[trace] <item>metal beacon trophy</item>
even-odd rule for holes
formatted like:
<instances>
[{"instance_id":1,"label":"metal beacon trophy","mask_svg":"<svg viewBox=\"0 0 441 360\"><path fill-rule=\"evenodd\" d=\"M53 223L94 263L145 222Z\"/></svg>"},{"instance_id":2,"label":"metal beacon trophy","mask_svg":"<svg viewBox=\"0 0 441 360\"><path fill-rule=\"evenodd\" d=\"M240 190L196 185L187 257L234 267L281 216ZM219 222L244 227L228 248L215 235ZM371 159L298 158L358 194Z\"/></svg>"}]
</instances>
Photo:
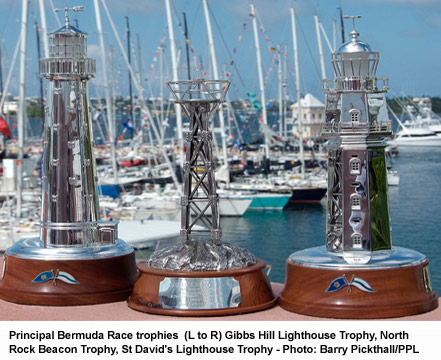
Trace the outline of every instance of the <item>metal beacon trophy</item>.
<instances>
[{"instance_id":1,"label":"metal beacon trophy","mask_svg":"<svg viewBox=\"0 0 441 360\"><path fill-rule=\"evenodd\" d=\"M66 8L66 24L49 36L50 57L40 61L41 75L50 81L47 99L48 105L45 110L45 120L43 145L41 225L41 237L21 240L7 250L3 262L3 270L0 276L0 298L17 303L49 305L72 305L91 304L125 300L129 296L136 277L136 267L133 249L117 237L117 222L101 222L96 180L95 161L93 151L91 120L89 112L87 89L87 80L95 76L95 60L87 57L86 34L69 24L68 10L82 10L82 7Z\"/></svg>"},{"instance_id":2,"label":"metal beacon trophy","mask_svg":"<svg viewBox=\"0 0 441 360\"><path fill-rule=\"evenodd\" d=\"M322 135L329 140L328 155L328 195L326 245L293 253L287 260L287 273L285 287L278 301L284 309L299 313L316 316L342 318L382 318L404 316L430 311L438 306L437 294L431 289L428 260L422 253L399 247L392 247L388 209L387 178L385 155L385 140L391 135L391 125L388 120L384 93L389 89L387 79L383 79L383 89L378 89L376 74L380 53L371 51L370 46L358 39L359 34L355 29L355 17L351 17L354 22L354 29L349 35L353 38L332 55L332 63L335 73L334 88L330 90L327 79L323 85L326 96L326 119Z\"/></svg>"},{"instance_id":3,"label":"metal beacon trophy","mask_svg":"<svg viewBox=\"0 0 441 360\"><path fill-rule=\"evenodd\" d=\"M212 136L209 125L210 118L223 101L229 86L229 81L194 80L188 81L169 82L168 86L189 120L189 131L186 136L187 143L183 165L184 181L183 195L181 199L181 243L167 246L153 253L148 261L138 264L139 274L128 302L131 308L144 312L169 315L200 316L223 315L251 312L267 308L274 304L275 300L265 272L265 263L246 250L230 244L221 242L221 231L219 213L219 198L216 192L211 142ZM198 221L206 228L202 230L193 228Z\"/></svg>"}]
</instances>

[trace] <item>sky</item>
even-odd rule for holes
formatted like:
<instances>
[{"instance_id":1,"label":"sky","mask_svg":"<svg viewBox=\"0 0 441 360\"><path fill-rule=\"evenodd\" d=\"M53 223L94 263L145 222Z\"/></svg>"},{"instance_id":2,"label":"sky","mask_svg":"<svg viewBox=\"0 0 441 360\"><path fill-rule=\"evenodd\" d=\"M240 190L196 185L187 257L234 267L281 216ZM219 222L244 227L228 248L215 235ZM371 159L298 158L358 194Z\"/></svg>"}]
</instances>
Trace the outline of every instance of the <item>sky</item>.
<instances>
[{"instance_id":1,"label":"sky","mask_svg":"<svg viewBox=\"0 0 441 360\"><path fill-rule=\"evenodd\" d=\"M295 78L292 34L289 9L294 8L296 13L299 48L301 90L303 94L310 93L323 101L321 73L314 16L318 16L333 47L333 20L338 21L337 48L341 43L339 8L343 8L343 15L362 15L356 24L361 39L371 45L372 50L380 52L380 63L376 77L388 76L391 90L389 96L419 96L424 95L441 96L441 0L216 0L208 0L214 42L219 73L231 81L230 99L245 98L248 91L259 93L259 85L250 4L254 4L258 15L259 39L267 100L278 97L277 65L279 57L287 60L287 82L288 96L293 100L295 96ZM159 45L164 47L164 79L172 81L170 47L164 0L104 0L126 50L126 17L129 17L131 36L131 56L135 70L140 62L145 97L157 97L161 94ZM191 76L211 78L212 74L209 58L208 40L202 0L171 0L175 41L180 59L179 74L180 79L187 79L183 13L186 13L190 43ZM11 66L11 60L20 32L22 1L0 0L0 40L4 83ZM97 59L97 77L89 82L90 96L104 96L101 63L93 0L68 0L69 6L84 5L84 12L71 14L71 24L78 20L79 28L88 33L88 55ZM30 0L28 27L28 42L26 60L26 95L37 96L39 85L35 22L40 23L39 0ZM114 49L113 72L116 93L125 97L128 93L128 75L125 63L106 14L101 6L106 52L111 45ZM64 24L64 14L55 15L52 7L65 7L66 0L44 0L49 31L58 28L56 17ZM322 35L327 77L333 79L329 47ZM14 95L18 94L19 64L17 58L9 91ZM346 41L353 24L345 19ZM282 50L286 47L286 56L275 51L280 44ZM169 96L168 90L164 89L165 97Z\"/></svg>"}]
</instances>

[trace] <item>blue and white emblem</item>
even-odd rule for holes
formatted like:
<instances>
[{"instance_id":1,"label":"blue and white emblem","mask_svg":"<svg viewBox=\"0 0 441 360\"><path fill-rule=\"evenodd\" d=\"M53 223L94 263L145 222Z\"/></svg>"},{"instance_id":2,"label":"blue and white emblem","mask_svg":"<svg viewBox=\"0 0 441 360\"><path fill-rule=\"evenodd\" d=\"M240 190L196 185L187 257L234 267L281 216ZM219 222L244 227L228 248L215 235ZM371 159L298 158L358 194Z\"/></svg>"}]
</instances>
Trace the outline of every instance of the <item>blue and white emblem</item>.
<instances>
[{"instance_id":1,"label":"blue and white emblem","mask_svg":"<svg viewBox=\"0 0 441 360\"><path fill-rule=\"evenodd\" d=\"M69 273L63 271L59 271L58 268L54 273L53 269L39 273L32 282L35 283L42 283L51 280L53 281L53 285L56 286L56 281L59 280L69 284L79 284L79 282Z\"/></svg>"},{"instance_id":2,"label":"blue and white emblem","mask_svg":"<svg viewBox=\"0 0 441 360\"><path fill-rule=\"evenodd\" d=\"M331 282L326 291L327 292L334 292L339 290L347 286L347 292L351 292L352 291L351 286L353 286L365 292L375 292L375 291L370 285L368 282L354 275L353 274L350 283L347 279L345 273L344 275L338 278L337 278Z\"/></svg>"}]
</instances>

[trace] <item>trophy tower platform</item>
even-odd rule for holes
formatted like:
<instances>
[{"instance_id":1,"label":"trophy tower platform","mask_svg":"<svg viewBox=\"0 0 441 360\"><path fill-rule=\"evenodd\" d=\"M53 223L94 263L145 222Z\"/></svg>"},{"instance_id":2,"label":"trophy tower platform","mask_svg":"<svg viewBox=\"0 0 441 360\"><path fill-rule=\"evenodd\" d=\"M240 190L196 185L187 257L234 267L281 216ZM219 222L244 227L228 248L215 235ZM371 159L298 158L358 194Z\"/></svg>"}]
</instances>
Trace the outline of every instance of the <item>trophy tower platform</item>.
<instances>
[{"instance_id":1,"label":"trophy tower platform","mask_svg":"<svg viewBox=\"0 0 441 360\"><path fill-rule=\"evenodd\" d=\"M329 88L329 80L324 81L324 90L326 97L326 118L322 133L329 141L328 150L328 193L326 246L296 252L287 259L287 271L285 287L279 298L280 305L290 311L316 316L342 318L383 318L405 316L430 311L438 306L438 298L431 286L428 259L422 254L412 250L392 246L389 218L387 187L387 175L385 155L385 139L391 135L391 125L387 115L385 93L388 89L388 80L383 78L382 90L377 87L376 72L380 53L371 51L370 46L358 39L359 34L355 29L355 17L351 17L354 22L354 28L350 35L352 39L343 45L331 56L335 77L333 90Z\"/></svg>"},{"instance_id":2,"label":"trophy tower platform","mask_svg":"<svg viewBox=\"0 0 441 360\"><path fill-rule=\"evenodd\" d=\"M265 263L246 250L231 244L221 242L221 231L218 205L219 201L214 176L215 167L213 161L211 144L212 136L209 126L209 119L223 101L229 86L229 81L205 80L169 82L168 86L190 121L186 139L187 143L183 165L184 190L181 199L181 243L160 249L153 253L148 262L138 264L139 274L128 302L129 307L140 311L159 314L189 316L206 316L236 314L255 311L267 308L275 304L275 299L265 272ZM198 222L204 226L204 230L195 230L194 225Z\"/></svg>"},{"instance_id":3,"label":"trophy tower platform","mask_svg":"<svg viewBox=\"0 0 441 360\"><path fill-rule=\"evenodd\" d=\"M3 260L3 269L0 275L0 299L25 304L50 305L78 305L103 303L126 300L130 294L136 277L136 268L134 250L117 237L117 222L101 221L96 181L95 161L93 151L92 127L88 103L87 80L95 75L95 60L87 57L86 34L69 24L68 10L82 10L82 6L70 9L65 7L66 25L49 35L50 45L50 58L40 60L40 73L51 82L48 93L48 104L45 108L45 120L43 144L41 225L40 238L20 240L6 251Z\"/></svg>"}]
</instances>

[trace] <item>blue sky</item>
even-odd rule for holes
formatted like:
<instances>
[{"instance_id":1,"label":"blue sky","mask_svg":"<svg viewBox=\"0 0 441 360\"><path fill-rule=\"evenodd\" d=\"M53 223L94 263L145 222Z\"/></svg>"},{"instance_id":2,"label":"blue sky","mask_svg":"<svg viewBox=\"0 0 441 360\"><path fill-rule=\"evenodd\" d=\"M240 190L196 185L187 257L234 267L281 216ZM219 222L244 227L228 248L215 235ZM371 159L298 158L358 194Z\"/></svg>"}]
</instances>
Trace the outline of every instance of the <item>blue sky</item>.
<instances>
[{"instance_id":1,"label":"blue sky","mask_svg":"<svg viewBox=\"0 0 441 360\"><path fill-rule=\"evenodd\" d=\"M294 70L291 29L289 8L294 7L297 13L299 42L300 72L302 93L310 92L322 100L320 66L314 20L313 16L318 15L332 43L332 19L338 19L337 7L342 7L344 14L364 16L357 24L361 39L369 43L374 51L380 51L380 64L377 75L390 77L391 96L404 94L441 96L441 0L315 0L207 0L213 13L212 24L219 69L225 64L232 83L230 94L231 98L244 97L246 90L258 92L258 77L249 4L254 3L265 30L264 34L260 32L264 75L267 81L266 90L268 99L277 97L277 69L273 62L275 53L268 50L268 46L287 45L288 53L288 76L289 96L294 97ZM146 96L159 96L159 60L156 52L163 39L165 46L165 56L166 78L171 79L169 44L164 0L106 0L114 22L125 46L125 16L129 17L133 44L137 53L137 33L141 44L141 62ZM201 0L172 0L175 39L181 51L180 75L186 77L184 37L182 31L182 13L186 11L192 50L191 58L204 66L199 75L206 71L210 75L206 28ZM5 80L20 29L21 1L0 0L0 38L2 50L3 76ZM92 0L69 1L70 6L83 4L86 11L71 16L72 20L78 19L80 28L89 34L89 56L97 58L98 71L97 78L90 82L91 96L102 96L104 92L102 85L97 32L95 22L95 14ZM27 65L27 95L32 96L37 94L38 74L34 21L40 22L38 0L30 0ZM106 16L102 9L106 47L112 45L115 49L115 75L117 92L126 96L128 91L127 70ZM51 1L57 7L64 7L65 0L45 0L49 31L57 28L55 17L51 11ZM332 78L329 49L324 41L327 76ZM16 95L18 86L18 61L10 91ZM351 24L346 22L346 34L351 30ZM58 14L59 20L63 22L63 16ZM229 66L232 59L236 66ZM341 39L338 32L337 41Z\"/></svg>"}]
</instances>

